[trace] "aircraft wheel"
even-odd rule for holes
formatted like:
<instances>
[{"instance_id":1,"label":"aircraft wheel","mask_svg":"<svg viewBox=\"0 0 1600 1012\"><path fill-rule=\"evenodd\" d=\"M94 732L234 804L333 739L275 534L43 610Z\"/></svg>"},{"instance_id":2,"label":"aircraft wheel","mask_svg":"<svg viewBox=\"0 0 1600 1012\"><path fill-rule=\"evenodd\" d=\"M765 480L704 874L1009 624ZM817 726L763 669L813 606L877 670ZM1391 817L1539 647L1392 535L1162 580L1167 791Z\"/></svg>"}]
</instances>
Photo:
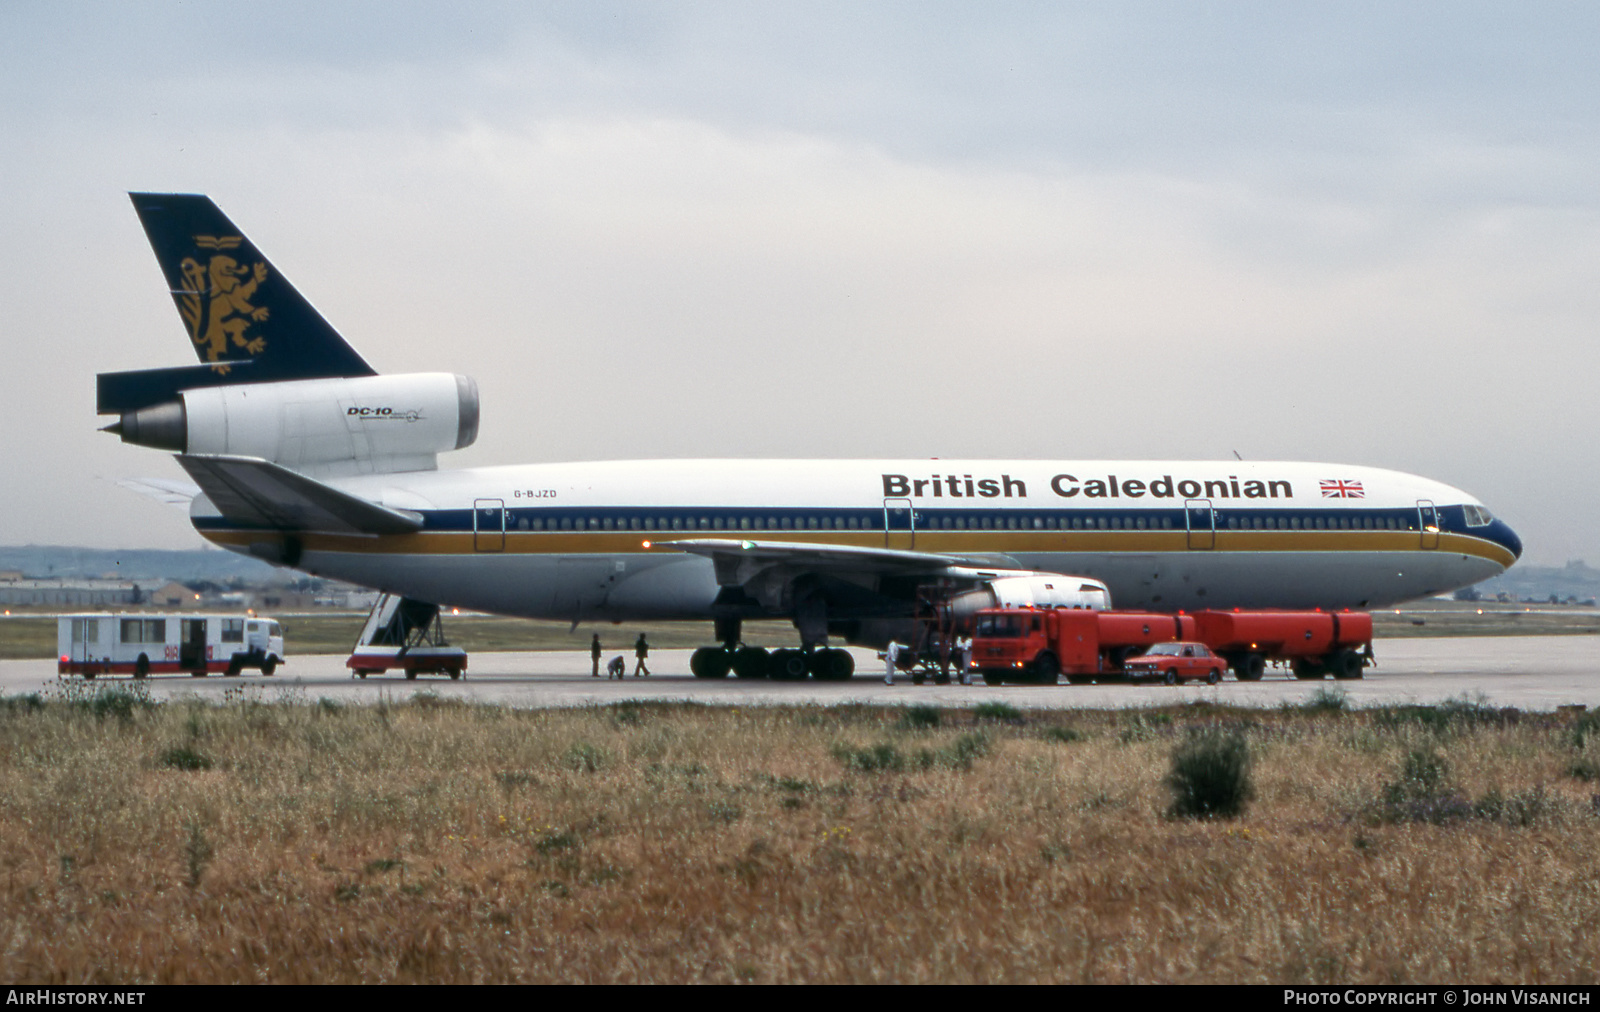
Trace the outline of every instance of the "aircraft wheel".
<instances>
[{"instance_id":1,"label":"aircraft wheel","mask_svg":"<svg viewBox=\"0 0 1600 1012\"><path fill-rule=\"evenodd\" d=\"M717 647L703 647L695 650L692 654L690 660L691 673L697 678L710 679L725 678L731 666L728 653L725 649Z\"/></svg>"},{"instance_id":2,"label":"aircraft wheel","mask_svg":"<svg viewBox=\"0 0 1600 1012\"><path fill-rule=\"evenodd\" d=\"M813 654L811 665L813 676L819 680L828 681L847 681L853 676L855 668L854 658L848 651L840 649L822 649Z\"/></svg>"},{"instance_id":3,"label":"aircraft wheel","mask_svg":"<svg viewBox=\"0 0 1600 1012\"><path fill-rule=\"evenodd\" d=\"M771 659L767 650L757 647L743 647L735 652L732 662L732 669L735 676L741 679L758 679L767 677Z\"/></svg>"},{"instance_id":4,"label":"aircraft wheel","mask_svg":"<svg viewBox=\"0 0 1600 1012\"><path fill-rule=\"evenodd\" d=\"M798 650L784 649L773 652L769 669L769 677L779 680L799 680L806 677L808 665L805 654Z\"/></svg>"},{"instance_id":5,"label":"aircraft wheel","mask_svg":"<svg viewBox=\"0 0 1600 1012\"><path fill-rule=\"evenodd\" d=\"M846 681L853 677L855 670L855 659L846 649L835 649L830 651L831 658L830 671L833 680Z\"/></svg>"}]
</instances>

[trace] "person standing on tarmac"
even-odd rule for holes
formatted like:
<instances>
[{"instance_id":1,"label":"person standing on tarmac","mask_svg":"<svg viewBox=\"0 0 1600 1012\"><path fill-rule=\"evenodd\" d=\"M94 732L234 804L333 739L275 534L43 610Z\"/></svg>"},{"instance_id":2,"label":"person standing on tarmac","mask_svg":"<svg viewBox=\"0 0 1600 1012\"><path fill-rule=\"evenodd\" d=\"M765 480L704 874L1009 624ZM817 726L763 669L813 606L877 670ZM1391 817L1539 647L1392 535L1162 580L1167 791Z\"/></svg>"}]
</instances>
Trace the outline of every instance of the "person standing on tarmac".
<instances>
[{"instance_id":1,"label":"person standing on tarmac","mask_svg":"<svg viewBox=\"0 0 1600 1012\"><path fill-rule=\"evenodd\" d=\"M597 633L593 635L591 646L591 654L593 669L592 676L598 678L600 671L600 661L602 654L602 646Z\"/></svg>"},{"instance_id":2,"label":"person standing on tarmac","mask_svg":"<svg viewBox=\"0 0 1600 1012\"><path fill-rule=\"evenodd\" d=\"M645 664L649 649L645 635L641 631L635 644L636 666L633 677L640 677L641 671L645 677L651 675Z\"/></svg>"},{"instance_id":3,"label":"person standing on tarmac","mask_svg":"<svg viewBox=\"0 0 1600 1012\"><path fill-rule=\"evenodd\" d=\"M970 663L971 639L964 635L957 639L956 657L960 678L960 684L965 685L972 685L972 679Z\"/></svg>"},{"instance_id":4,"label":"person standing on tarmac","mask_svg":"<svg viewBox=\"0 0 1600 1012\"><path fill-rule=\"evenodd\" d=\"M885 651L886 671L884 681L886 685L893 685L895 670L898 658L902 648L897 641L891 640L888 644Z\"/></svg>"}]
</instances>

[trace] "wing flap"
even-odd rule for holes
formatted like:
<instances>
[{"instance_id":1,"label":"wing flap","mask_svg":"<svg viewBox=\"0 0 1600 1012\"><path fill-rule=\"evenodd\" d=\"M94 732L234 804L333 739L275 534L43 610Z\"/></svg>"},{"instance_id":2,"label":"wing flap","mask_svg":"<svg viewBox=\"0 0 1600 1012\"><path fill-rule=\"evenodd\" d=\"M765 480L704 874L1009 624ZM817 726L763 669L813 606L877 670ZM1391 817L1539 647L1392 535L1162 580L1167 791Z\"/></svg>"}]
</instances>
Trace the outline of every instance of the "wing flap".
<instances>
[{"instance_id":1,"label":"wing flap","mask_svg":"<svg viewBox=\"0 0 1600 1012\"><path fill-rule=\"evenodd\" d=\"M212 455L178 455L177 459L213 505L228 521L242 526L287 531L310 531L377 535L410 533L422 529L421 515L382 506L259 458Z\"/></svg>"}]
</instances>

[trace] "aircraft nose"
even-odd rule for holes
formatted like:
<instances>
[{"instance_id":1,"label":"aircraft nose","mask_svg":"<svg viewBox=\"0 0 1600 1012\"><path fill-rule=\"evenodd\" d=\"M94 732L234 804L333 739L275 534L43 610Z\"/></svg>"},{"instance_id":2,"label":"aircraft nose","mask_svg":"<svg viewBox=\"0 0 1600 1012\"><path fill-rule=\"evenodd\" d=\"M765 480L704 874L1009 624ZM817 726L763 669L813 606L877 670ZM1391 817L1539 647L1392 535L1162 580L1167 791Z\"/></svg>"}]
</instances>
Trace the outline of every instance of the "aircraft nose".
<instances>
[{"instance_id":1,"label":"aircraft nose","mask_svg":"<svg viewBox=\"0 0 1600 1012\"><path fill-rule=\"evenodd\" d=\"M1513 554L1518 560L1521 556L1523 551L1523 545L1519 536L1506 524L1502 521L1496 521L1497 525L1500 529L1501 541Z\"/></svg>"}]
</instances>

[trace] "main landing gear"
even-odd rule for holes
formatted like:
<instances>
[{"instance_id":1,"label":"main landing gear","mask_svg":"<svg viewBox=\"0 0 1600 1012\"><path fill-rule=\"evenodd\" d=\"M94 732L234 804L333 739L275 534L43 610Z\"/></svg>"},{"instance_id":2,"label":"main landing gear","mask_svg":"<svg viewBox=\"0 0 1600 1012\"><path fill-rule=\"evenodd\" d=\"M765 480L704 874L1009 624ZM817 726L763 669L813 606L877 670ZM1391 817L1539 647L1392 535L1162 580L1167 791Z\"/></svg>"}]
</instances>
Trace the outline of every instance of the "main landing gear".
<instances>
[{"instance_id":1,"label":"main landing gear","mask_svg":"<svg viewBox=\"0 0 1600 1012\"><path fill-rule=\"evenodd\" d=\"M854 658L848 651L838 648L769 650L760 647L741 646L736 648L722 647L703 647L694 651L690 659L691 672L698 678L717 679L727 677L730 673L741 679L801 680L809 675L822 681L845 681L854 675Z\"/></svg>"},{"instance_id":2,"label":"main landing gear","mask_svg":"<svg viewBox=\"0 0 1600 1012\"><path fill-rule=\"evenodd\" d=\"M740 645L740 620L736 617L716 620L716 634L724 645L703 647L694 651L690 659L690 669L696 678L720 679L732 674L741 679L802 680L809 675L820 681L845 681L852 677L855 666L853 656L846 650L823 647L800 649L785 648L770 651L764 648Z\"/></svg>"}]
</instances>

